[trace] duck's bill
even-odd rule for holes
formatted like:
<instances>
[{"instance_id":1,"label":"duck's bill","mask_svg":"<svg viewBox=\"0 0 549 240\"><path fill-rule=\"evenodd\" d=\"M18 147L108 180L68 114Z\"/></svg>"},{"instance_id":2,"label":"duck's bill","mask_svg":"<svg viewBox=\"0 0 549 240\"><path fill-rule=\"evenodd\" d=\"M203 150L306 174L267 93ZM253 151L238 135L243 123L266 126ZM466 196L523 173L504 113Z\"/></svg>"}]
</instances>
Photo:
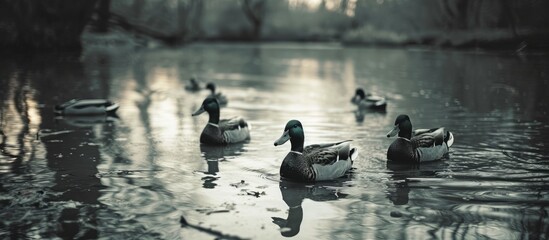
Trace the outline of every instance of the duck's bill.
<instances>
[{"instance_id":1,"label":"duck's bill","mask_svg":"<svg viewBox=\"0 0 549 240\"><path fill-rule=\"evenodd\" d=\"M275 146L281 145L288 141L290 139L289 132L290 131L285 131L281 137L277 140L274 143Z\"/></svg>"},{"instance_id":2,"label":"duck's bill","mask_svg":"<svg viewBox=\"0 0 549 240\"><path fill-rule=\"evenodd\" d=\"M395 126L392 130L387 133L387 137L392 137L398 134L399 133L399 129L398 125L395 125Z\"/></svg>"},{"instance_id":3,"label":"duck's bill","mask_svg":"<svg viewBox=\"0 0 549 240\"><path fill-rule=\"evenodd\" d=\"M203 107L201 107L193 113L192 116L196 116L201 114L205 112L205 111Z\"/></svg>"}]
</instances>

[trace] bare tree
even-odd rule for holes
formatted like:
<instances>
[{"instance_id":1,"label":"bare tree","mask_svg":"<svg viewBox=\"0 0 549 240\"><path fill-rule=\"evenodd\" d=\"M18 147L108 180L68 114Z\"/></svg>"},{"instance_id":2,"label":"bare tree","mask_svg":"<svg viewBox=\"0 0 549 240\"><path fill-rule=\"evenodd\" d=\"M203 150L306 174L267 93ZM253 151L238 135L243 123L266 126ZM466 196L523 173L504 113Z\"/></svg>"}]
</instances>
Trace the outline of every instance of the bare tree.
<instances>
[{"instance_id":1,"label":"bare tree","mask_svg":"<svg viewBox=\"0 0 549 240\"><path fill-rule=\"evenodd\" d=\"M0 47L4 50L10 50L32 51L38 49L77 49L81 47L80 36L92 14L97 1L96 0L76 1L61 0L51 1L13 0L0 0Z\"/></svg>"},{"instance_id":2,"label":"bare tree","mask_svg":"<svg viewBox=\"0 0 549 240\"><path fill-rule=\"evenodd\" d=\"M250 21L252 23L253 31L253 38L258 40L260 36L264 18L266 10L266 1L264 0L243 0L241 5L244 12L246 16Z\"/></svg>"},{"instance_id":3,"label":"bare tree","mask_svg":"<svg viewBox=\"0 0 549 240\"><path fill-rule=\"evenodd\" d=\"M349 2L348 0L341 0L339 8L342 13L346 14L348 8Z\"/></svg>"},{"instance_id":4,"label":"bare tree","mask_svg":"<svg viewBox=\"0 0 549 240\"><path fill-rule=\"evenodd\" d=\"M94 25L93 31L99 33L105 33L109 31L110 9L110 0L99 0L96 7L97 15L97 19Z\"/></svg>"}]
</instances>

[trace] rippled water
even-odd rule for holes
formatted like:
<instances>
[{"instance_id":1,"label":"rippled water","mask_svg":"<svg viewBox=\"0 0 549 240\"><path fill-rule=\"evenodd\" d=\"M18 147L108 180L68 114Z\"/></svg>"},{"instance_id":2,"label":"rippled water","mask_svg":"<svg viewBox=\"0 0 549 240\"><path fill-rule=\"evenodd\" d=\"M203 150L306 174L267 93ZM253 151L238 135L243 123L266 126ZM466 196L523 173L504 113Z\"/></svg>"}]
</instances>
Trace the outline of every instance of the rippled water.
<instances>
[{"instance_id":1,"label":"rippled water","mask_svg":"<svg viewBox=\"0 0 549 240\"><path fill-rule=\"evenodd\" d=\"M176 49L137 50L90 47L82 54L66 54L3 57L0 61L0 208L0 238L76 238L163 239L230 238L274 239L292 236L302 239L420 239L431 238L454 239L544 239L549 237L549 138L548 55L461 51L437 51L402 49L344 48L337 45L264 44L260 45L230 44L198 45ZM299 119L304 124L306 144L351 139L361 154L351 173L342 179L310 185L279 181L278 169L290 145L273 146L288 119ZM448 159L414 168L386 165L386 150L392 140L384 136L400 113L409 114L415 127L422 128L445 126L457 137ZM200 146L198 138L208 116L191 117L191 113L199 107L207 92L190 93L184 90L185 83L193 74L204 82L213 81L229 99L229 105L221 110L222 117L241 115L253 125L251 141L224 147ZM120 103L119 118L55 118L52 106L74 97L87 98L108 98ZM356 112L349 100L357 86L389 97L387 113ZM181 215L190 225L181 227Z\"/></svg>"}]
</instances>

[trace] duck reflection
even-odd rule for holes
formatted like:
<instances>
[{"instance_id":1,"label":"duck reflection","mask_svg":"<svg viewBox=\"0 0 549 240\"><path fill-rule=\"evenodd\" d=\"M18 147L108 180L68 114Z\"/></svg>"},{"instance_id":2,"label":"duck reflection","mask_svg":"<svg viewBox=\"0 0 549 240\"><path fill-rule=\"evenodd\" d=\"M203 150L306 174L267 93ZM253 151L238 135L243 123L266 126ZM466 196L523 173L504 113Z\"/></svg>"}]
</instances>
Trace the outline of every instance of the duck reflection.
<instances>
[{"instance_id":1,"label":"duck reflection","mask_svg":"<svg viewBox=\"0 0 549 240\"><path fill-rule=\"evenodd\" d=\"M303 218L303 212L302 203L305 198L308 198L314 201L326 201L337 200L340 198L345 198L348 194L340 193L338 189L328 188L329 187L338 187L342 186L342 182L328 183L328 185L318 183L314 185L307 185L300 183L282 180L279 185L283 200L288 206L288 217L285 219L277 217L272 217L272 222L281 228L281 235L285 237L291 237L296 235L300 232L300 228Z\"/></svg>"},{"instance_id":2,"label":"duck reflection","mask_svg":"<svg viewBox=\"0 0 549 240\"><path fill-rule=\"evenodd\" d=\"M390 189L387 198L395 205L403 205L407 204L409 200L409 196L410 188L408 184L408 178L414 176L419 169L419 165L400 164L391 162L387 162L387 168L392 171L391 177L394 187L391 191Z\"/></svg>"},{"instance_id":3,"label":"duck reflection","mask_svg":"<svg viewBox=\"0 0 549 240\"><path fill-rule=\"evenodd\" d=\"M392 183L394 184L387 189L389 189L387 197L394 205L404 205L408 204L409 200L409 194L412 188L409 186L410 180L408 179L412 178L427 177L432 177L436 176L440 169L443 169L445 164L444 161L440 161L422 165L412 164L414 165L398 163L391 162L387 162L387 167L391 172L389 184Z\"/></svg>"},{"instance_id":4,"label":"duck reflection","mask_svg":"<svg viewBox=\"0 0 549 240\"><path fill-rule=\"evenodd\" d=\"M355 117L356 122L360 123L364 122L365 112L366 114L366 112L360 109L358 109L354 111Z\"/></svg>"},{"instance_id":5,"label":"duck reflection","mask_svg":"<svg viewBox=\"0 0 549 240\"><path fill-rule=\"evenodd\" d=\"M74 115L76 116L67 116L57 117L56 120L64 123L72 127L79 128L89 128L93 127L97 125L107 124L111 124L117 122L118 122L119 119L117 115L96 115L78 116Z\"/></svg>"},{"instance_id":6,"label":"duck reflection","mask_svg":"<svg viewBox=\"0 0 549 240\"><path fill-rule=\"evenodd\" d=\"M226 161L227 157L231 157L240 155L244 146L244 143L237 143L224 146L215 146L203 144L200 144L200 150L206 161L208 167L207 171L203 172L207 175L201 179L204 181L203 186L205 188L213 189L218 185L214 182L220 177L216 177L219 171L219 161Z\"/></svg>"},{"instance_id":7,"label":"duck reflection","mask_svg":"<svg viewBox=\"0 0 549 240\"><path fill-rule=\"evenodd\" d=\"M365 116L368 114L385 115L386 113L385 109L381 110L377 110L365 109L360 107L356 107L358 108L354 111L353 112L355 116L355 119L357 123L361 123L364 122Z\"/></svg>"}]
</instances>

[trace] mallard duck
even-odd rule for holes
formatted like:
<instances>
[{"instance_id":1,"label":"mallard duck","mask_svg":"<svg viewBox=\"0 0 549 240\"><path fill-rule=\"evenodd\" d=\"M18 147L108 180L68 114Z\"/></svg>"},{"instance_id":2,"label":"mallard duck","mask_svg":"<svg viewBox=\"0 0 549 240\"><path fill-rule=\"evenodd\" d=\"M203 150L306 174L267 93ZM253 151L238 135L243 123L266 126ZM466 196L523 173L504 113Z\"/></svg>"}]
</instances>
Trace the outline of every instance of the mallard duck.
<instances>
[{"instance_id":1,"label":"mallard duck","mask_svg":"<svg viewBox=\"0 0 549 240\"><path fill-rule=\"evenodd\" d=\"M221 92L217 92L216 94L216 86L215 84L210 82L206 85L206 89L209 89L211 92L209 96L210 97L214 97L218 100L219 104L223 106L228 104L228 100L226 96L224 96Z\"/></svg>"},{"instance_id":2,"label":"mallard duck","mask_svg":"<svg viewBox=\"0 0 549 240\"><path fill-rule=\"evenodd\" d=\"M412 132L412 125L409 116L405 115L400 115L396 118L394 127L391 131L387 133L387 137L391 137L398 134L398 138L391 144L387 152L387 157L389 161L405 163L417 163L438 160L447 155L449 151L449 147L453 146L454 139L453 134L442 127L429 129L418 129Z\"/></svg>"},{"instance_id":3,"label":"mallard duck","mask_svg":"<svg viewBox=\"0 0 549 240\"><path fill-rule=\"evenodd\" d=\"M200 85L200 84L196 79L195 77L191 77L188 82L185 88L187 91L191 91L194 92L199 91L203 88Z\"/></svg>"},{"instance_id":4,"label":"mallard duck","mask_svg":"<svg viewBox=\"0 0 549 240\"><path fill-rule=\"evenodd\" d=\"M55 106L54 110L56 114L61 115L89 115L110 114L114 114L119 107L119 105L110 101L103 99L73 99L60 105Z\"/></svg>"},{"instance_id":5,"label":"mallard duck","mask_svg":"<svg viewBox=\"0 0 549 240\"><path fill-rule=\"evenodd\" d=\"M366 94L362 88L357 88L355 92L355 96L351 99L351 102L356 105L361 109L381 110L381 111L385 110L387 106L387 102L385 98L383 97L373 95L370 93Z\"/></svg>"},{"instance_id":6,"label":"mallard duck","mask_svg":"<svg viewBox=\"0 0 549 240\"><path fill-rule=\"evenodd\" d=\"M286 156L281 164L280 173L281 177L297 181L310 182L335 179L343 176L351 168L353 161L358 156L358 152L356 148L351 148L349 140L335 143L317 144L311 145L304 147L304 133L302 125L298 120L290 120L286 125L282 136L274 142L275 146L281 145L290 140L291 144L291 150Z\"/></svg>"},{"instance_id":7,"label":"mallard duck","mask_svg":"<svg viewBox=\"0 0 549 240\"><path fill-rule=\"evenodd\" d=\"M200 113L208 112L209 116L209 120L201 134L200 139L201 143L216 145L221 145L233 143L242 142L250 138L250 131L248 123L242 117L235 117L228 119L220 119L220 107L216 98L208 97L203 102L200 108L191 115L194 116L202 114Z\"/></svg>"}]
</instances>

